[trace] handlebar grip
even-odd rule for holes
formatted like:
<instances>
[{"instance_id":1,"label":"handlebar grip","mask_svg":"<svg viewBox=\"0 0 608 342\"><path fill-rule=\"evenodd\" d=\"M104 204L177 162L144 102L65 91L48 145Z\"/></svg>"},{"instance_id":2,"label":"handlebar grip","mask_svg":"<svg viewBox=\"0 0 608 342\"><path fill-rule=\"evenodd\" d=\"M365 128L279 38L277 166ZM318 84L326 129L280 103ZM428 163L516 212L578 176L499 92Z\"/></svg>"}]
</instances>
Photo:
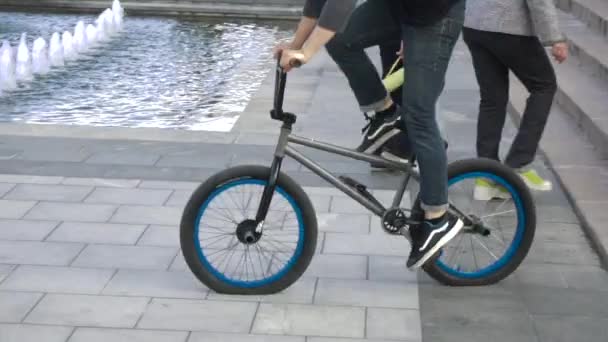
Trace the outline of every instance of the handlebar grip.
<instances>
[{"instance_id":1,"label":"handlebar grip","mask_svg":"<svg viewBox=\"0 0 608 342\"><path fill-rule=\"evenodd\" d=\"M291 59L289 63L291 67L298 68L302 66L302 62L300 60L296 59Z\"/></svg>"}]
</instances>

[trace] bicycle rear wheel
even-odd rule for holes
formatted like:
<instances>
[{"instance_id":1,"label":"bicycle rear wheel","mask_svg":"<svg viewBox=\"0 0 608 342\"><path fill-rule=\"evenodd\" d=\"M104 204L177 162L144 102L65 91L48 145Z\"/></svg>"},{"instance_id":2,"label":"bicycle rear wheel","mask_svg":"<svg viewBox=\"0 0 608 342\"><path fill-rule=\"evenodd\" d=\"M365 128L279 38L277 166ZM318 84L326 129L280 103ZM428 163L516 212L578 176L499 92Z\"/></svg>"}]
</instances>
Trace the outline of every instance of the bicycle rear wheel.
<instances>
[{"instance_id":1,"label":"bicycle rear wheel","mask_svg":"<svg viewBox=\"0 0 608 342\"><path fill-rule=\"evenodd\" d=\"M535 207L531 193L520 177L509 168L496 161L485 159L472 159L455 162L449 166L448 191L451 211L462 218L466 225L459 234L440 250L436 256L422 267L430 276L443 284L451 286L479 286L493 284L505 279L522 263L530 248L535 234L536 220ZM480 200L480 190L492 189L492 195Z\"/></svg>"},{"instance_id":2,"label":"bicycle rear wheel","mask_svg":"<svg viewBox=\"0 0 608 342\"><path fill-rule=\"evenodd\" d=\"M214 291L227 294L260 295L280 292L295 282L307 268L316 249L317 235L317 222L313 206L303 189L285 174L280 174L277 180L274 195L260 234L256 229L255 218L262 194L270 176L270 168L258 166L239 166L221 172L210 178L194 192L183 213L180 230L180 238L182 250L186 263L199 280Z\"/></svg>"}]
</instances>

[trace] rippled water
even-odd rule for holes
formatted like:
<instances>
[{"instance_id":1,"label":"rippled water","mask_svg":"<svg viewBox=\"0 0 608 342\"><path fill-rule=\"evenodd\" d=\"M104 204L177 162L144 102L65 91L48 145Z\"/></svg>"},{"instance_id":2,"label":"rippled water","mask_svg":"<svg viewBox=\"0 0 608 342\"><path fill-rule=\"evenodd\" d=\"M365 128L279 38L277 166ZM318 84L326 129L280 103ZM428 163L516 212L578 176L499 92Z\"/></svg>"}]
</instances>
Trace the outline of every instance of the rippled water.
<instances>
[{"instance_id":1,"label":"rippled water","mask_svg":"<svg viewBox=\"0 0 608 342\"><path fill-rule=\"evenodd\" d=\"M86 56L84 60L78 60L22 86L18 90L0 95L0 121L134 127L155 127L197 130L228 130L236 120L272 66L270 51L276 41L285 37L290 33L272 24L232 20L227 22L159 18L126 17L124 30L121 34ZM78 20L84 20L85 24L93 23L96 16L24 14L0 12L0 39L9 39L15 47L21 33L27 31L30 49L33 40L42 35L48 43L53 32L73 31Z\"/></svg>"}]
</instances>

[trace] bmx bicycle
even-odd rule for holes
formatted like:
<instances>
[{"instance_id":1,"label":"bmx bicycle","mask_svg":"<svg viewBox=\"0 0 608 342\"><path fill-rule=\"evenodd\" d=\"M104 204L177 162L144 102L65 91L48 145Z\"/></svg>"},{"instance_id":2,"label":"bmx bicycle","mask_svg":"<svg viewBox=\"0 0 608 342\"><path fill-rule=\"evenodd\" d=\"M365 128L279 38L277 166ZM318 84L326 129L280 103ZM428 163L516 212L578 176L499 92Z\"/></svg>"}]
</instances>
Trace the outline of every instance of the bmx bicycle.
<instances>
[{"instance_id":1,"label":"bmx bicycle","mask_svg":"<svg viewBox=\"0 0 608 342\"><path fill-rule=\"evenodd\" d=\"M302 187L280 169L285 155L292 158L341 191L380 218L383 231L396 237L410 239L409 227L419 223L422 217L417 195L411 208L400 207L410 181L419 181L415 155L405 163L294 135L291 130L297 119L295 114L283 111L283 104L287 75L277 63L274 96L274 107L270 112L271 119L283 122L271 166L249 165L231 167L210 177L194 191L184 209L180 225L180 242L184 258L189 268L201 282L214 291L226 294L260 295L277 293L289 287L305 272L315 254L317 243L317 217L312 203ZM449 211L463 220L465 228L421 267L425 272L440 283L450 286L481 286L499 282L511 274L525 258L533 241L536 225L535 206L529 189L515 172L496 161L484 159L466 159L450 163L448 167ZM336 176L293 148L292 143L341 156L378 165L403 173L403 179L398 185L392 202L386 206L373 196L364 185L349 177ZM500 195L489 200L477 201L473 196L475 185L480 182L490 182L500 189Z\"/></svg>"}]
</instances>

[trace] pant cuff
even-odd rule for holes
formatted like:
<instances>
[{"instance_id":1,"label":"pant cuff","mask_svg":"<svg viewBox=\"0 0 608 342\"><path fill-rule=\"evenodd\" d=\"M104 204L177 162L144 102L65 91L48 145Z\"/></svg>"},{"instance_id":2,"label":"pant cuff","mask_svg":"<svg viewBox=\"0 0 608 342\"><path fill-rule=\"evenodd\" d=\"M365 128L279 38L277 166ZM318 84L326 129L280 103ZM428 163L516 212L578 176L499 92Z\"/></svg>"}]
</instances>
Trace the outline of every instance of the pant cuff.
<instances>
[{"instance_id":1,"label":"pant cuff","mask_svg":"<svg viewBox=\"0 0 608 342\"><path fill-rule=\"evenodd\" d=\"M448 207L448 204L440 205L428 205L424 203L421 203L421 208L426 211L436 212L443 211L447 211Z\"/></svg>"},{"instance_id":2,"label":"pant cuff","mask_svg":"<svg viewBox=\"0 0 608 342\"><path fill-rule=\"evenodd\" d=\"M382 110L390 99L390 95L388 93L383 99L373 103L366 105L361 105L360 107L361 111L366 113L369 112L377 112Z\"/></svg>"}]
</instances>

